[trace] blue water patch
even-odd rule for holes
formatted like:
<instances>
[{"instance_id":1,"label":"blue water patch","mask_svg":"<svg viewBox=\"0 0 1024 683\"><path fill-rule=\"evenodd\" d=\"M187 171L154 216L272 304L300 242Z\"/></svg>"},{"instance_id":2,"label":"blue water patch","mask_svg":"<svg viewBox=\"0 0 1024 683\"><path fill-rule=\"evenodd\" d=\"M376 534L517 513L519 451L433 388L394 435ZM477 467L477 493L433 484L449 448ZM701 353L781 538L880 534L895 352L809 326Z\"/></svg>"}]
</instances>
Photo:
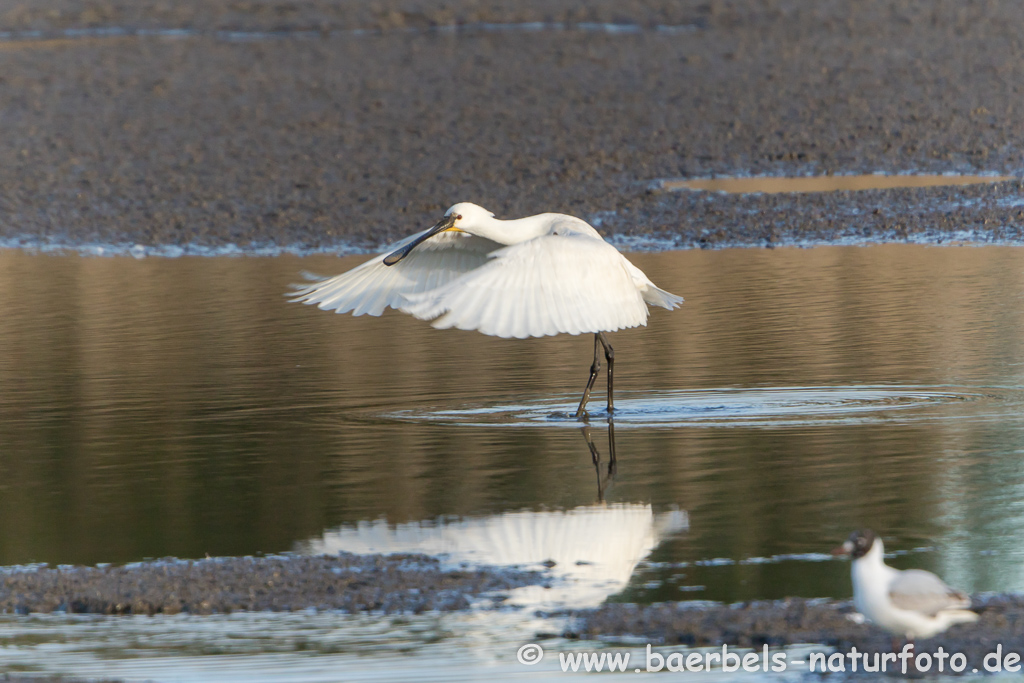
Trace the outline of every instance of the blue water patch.
<instances>
[{"instance_id":1,"label":"blue water patch","mask_svg":"<svg viewBox=\"0 0 1024 683\"><path fill-rule=\"evenodd\" d=\"M606 421L611 417L617 427L665 427L790 426L804 424L857 423L937 419L957 416L950 408L970 404L968 414L975 417L998 416L1021 404L1021 393L1014 389L910 386L839 386L819 387L719 388L715 389L620 393L617 397L614 415L610 416L603 408L589 410L590 420ZM408 409L387 413L383 418L404 421L496 426L548 425L578 427L581 423L575 419L576 398L561 397L556 399L511 405L473 406L446 410Z\"/></svg>"}]
</instances>

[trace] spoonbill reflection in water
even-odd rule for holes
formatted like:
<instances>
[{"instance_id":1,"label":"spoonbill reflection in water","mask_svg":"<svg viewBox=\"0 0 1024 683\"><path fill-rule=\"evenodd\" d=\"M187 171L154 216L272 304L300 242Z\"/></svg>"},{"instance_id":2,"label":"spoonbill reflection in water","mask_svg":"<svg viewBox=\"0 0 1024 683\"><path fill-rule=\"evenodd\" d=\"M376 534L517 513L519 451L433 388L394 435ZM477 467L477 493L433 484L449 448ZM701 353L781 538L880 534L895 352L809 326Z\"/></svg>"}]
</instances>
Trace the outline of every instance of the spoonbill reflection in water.
<instances>
[{"instance_id":1,"label":"spoonbill reflection in water","mask_svg":"<svg viewBox=\"0 0 1024 683\"><path fill-rule=\"evenodd\" d=\"M581 430L592 457L597 479L597 499L599 503L604 502L607 490L617 472L617 460L615 444L614 423L609 419L608 427L609 461L607 467L607 475L602 478L601 469L601 455L594 443L591 434L589 424L583 426Z\"/></svg>"},{"instance_id":2,"label":"spoonbill reflection in water","mask_svg":"<svg viewBox=\"0 0 1024 683\"><path fill-rule=\"evenodd\" d=\"M545 570L553 581L512 590L503 604L546 609L585 609L600 606L608 597L627 588L637 565L665 540L690 530L687 512L673 507L656 514L650 504L628 503L604 503L563 510L516 510L484 517L446 518L390 525L384 518L344 526L298 544L297 551L312 555L349 553L366 554L421 553L440 557L444 567L482 566L512 566Z\"/></svg>"},{"instance_id":3,"label":"spoonbill reflection in water","mask_svg":"<svg viewBox=\"0 0 1024 683\"><path fill-rule=\"evenodd\" d=\"M293 300L342 313L381 315L388 306L432 322L435 329L457 328L505 338L540 337L559 334L595 334L594 357L588 381L575 416L582 419L592 389L600 370L602 348L607 362L607 410L613 412L613 376L614 352L604 332L646 325L649 304L672 310L680 305L684 299L659 288L586 222L570 215L547 213L509 221L495 219L493 213L466 201L452 206L435 226L402 240L385 253L347 272L297 289Z\"/></svg>"}]
</instances>

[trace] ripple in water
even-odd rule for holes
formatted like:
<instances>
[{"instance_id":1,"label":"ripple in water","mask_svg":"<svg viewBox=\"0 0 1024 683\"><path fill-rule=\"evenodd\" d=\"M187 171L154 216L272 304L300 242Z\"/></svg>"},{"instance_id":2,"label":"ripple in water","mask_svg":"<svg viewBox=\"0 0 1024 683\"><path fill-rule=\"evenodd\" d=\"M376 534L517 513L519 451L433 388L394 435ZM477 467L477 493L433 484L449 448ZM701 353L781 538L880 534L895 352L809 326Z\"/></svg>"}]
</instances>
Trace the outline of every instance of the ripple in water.
<instances>
[{"instance_id":1,"label":"ripple in water","mask_svg":"<svg viewBox=\"0 0 1024 683\"><path fill-rule=\"evenodd\" d=\"M623 392L616 402L614 421L617 426L686 426L693 427L750 426L791 426L803 424L825 424L930 420L962 417L983 418L1004 414L1020 402L1019 391L994 388L981 388L910 386L841 386L837 387L797 387L729 388L651 392ZM573 416L578 399L561 398L509 405L479 406L448 410L403 410L383 415L385 419L406 421L495 426L527 426L541 424L579 426ZM609 416L598 396L591 402L590 419L604 420Z\"/></svg>"}]
</instances>

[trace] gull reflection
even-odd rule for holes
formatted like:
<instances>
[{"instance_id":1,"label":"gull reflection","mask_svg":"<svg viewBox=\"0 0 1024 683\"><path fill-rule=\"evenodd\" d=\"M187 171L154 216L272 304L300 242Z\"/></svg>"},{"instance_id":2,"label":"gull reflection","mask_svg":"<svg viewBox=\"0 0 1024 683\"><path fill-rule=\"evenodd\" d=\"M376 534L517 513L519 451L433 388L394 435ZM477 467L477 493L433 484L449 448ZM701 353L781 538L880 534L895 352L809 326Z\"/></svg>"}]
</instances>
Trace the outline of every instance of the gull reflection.
<instances>
[{"instance_id":1,"label":"gull reflection","mask_svg":"<svg viewBox=\"0 0 1024 683\"><path fill-rule=\"evenodd\" d=\"M322 537L304 542L299 550L310 554L361 553L422 553L441 557L446 566L456 567L466 565L512 566L548 571L552 579L547 586L531 586L511 591L508 604L545 608L585 608L600 605L607 597L625 589L637 564L665 539L688 528L686 511L672 509L656 515L650 504L604 503L560 511L517 511L455 521L424 521L392 525L383 520L364 522L325 532Z\"/></svg>"}]
</instances>

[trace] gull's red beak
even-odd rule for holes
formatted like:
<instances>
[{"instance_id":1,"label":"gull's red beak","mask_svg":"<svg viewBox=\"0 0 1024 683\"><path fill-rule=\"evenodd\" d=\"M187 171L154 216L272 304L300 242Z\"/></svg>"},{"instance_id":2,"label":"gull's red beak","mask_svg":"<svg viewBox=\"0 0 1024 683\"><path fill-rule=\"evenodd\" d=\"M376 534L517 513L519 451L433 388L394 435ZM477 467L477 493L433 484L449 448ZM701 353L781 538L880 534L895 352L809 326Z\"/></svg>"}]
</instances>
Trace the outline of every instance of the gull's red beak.
<instances>
[{"instance_id":1,"label":"gull's red beak","mask_svg":"<svg viewBox=\"0 0 1024 683\"><path fill-rule=\"evenodd\" d=\"M847 541L843 543L843 544L832 549L831 553L833 556L837 556L848 555L852 553L853 549L853 545L851 541Z\"/></svg>"}]
</instances>

